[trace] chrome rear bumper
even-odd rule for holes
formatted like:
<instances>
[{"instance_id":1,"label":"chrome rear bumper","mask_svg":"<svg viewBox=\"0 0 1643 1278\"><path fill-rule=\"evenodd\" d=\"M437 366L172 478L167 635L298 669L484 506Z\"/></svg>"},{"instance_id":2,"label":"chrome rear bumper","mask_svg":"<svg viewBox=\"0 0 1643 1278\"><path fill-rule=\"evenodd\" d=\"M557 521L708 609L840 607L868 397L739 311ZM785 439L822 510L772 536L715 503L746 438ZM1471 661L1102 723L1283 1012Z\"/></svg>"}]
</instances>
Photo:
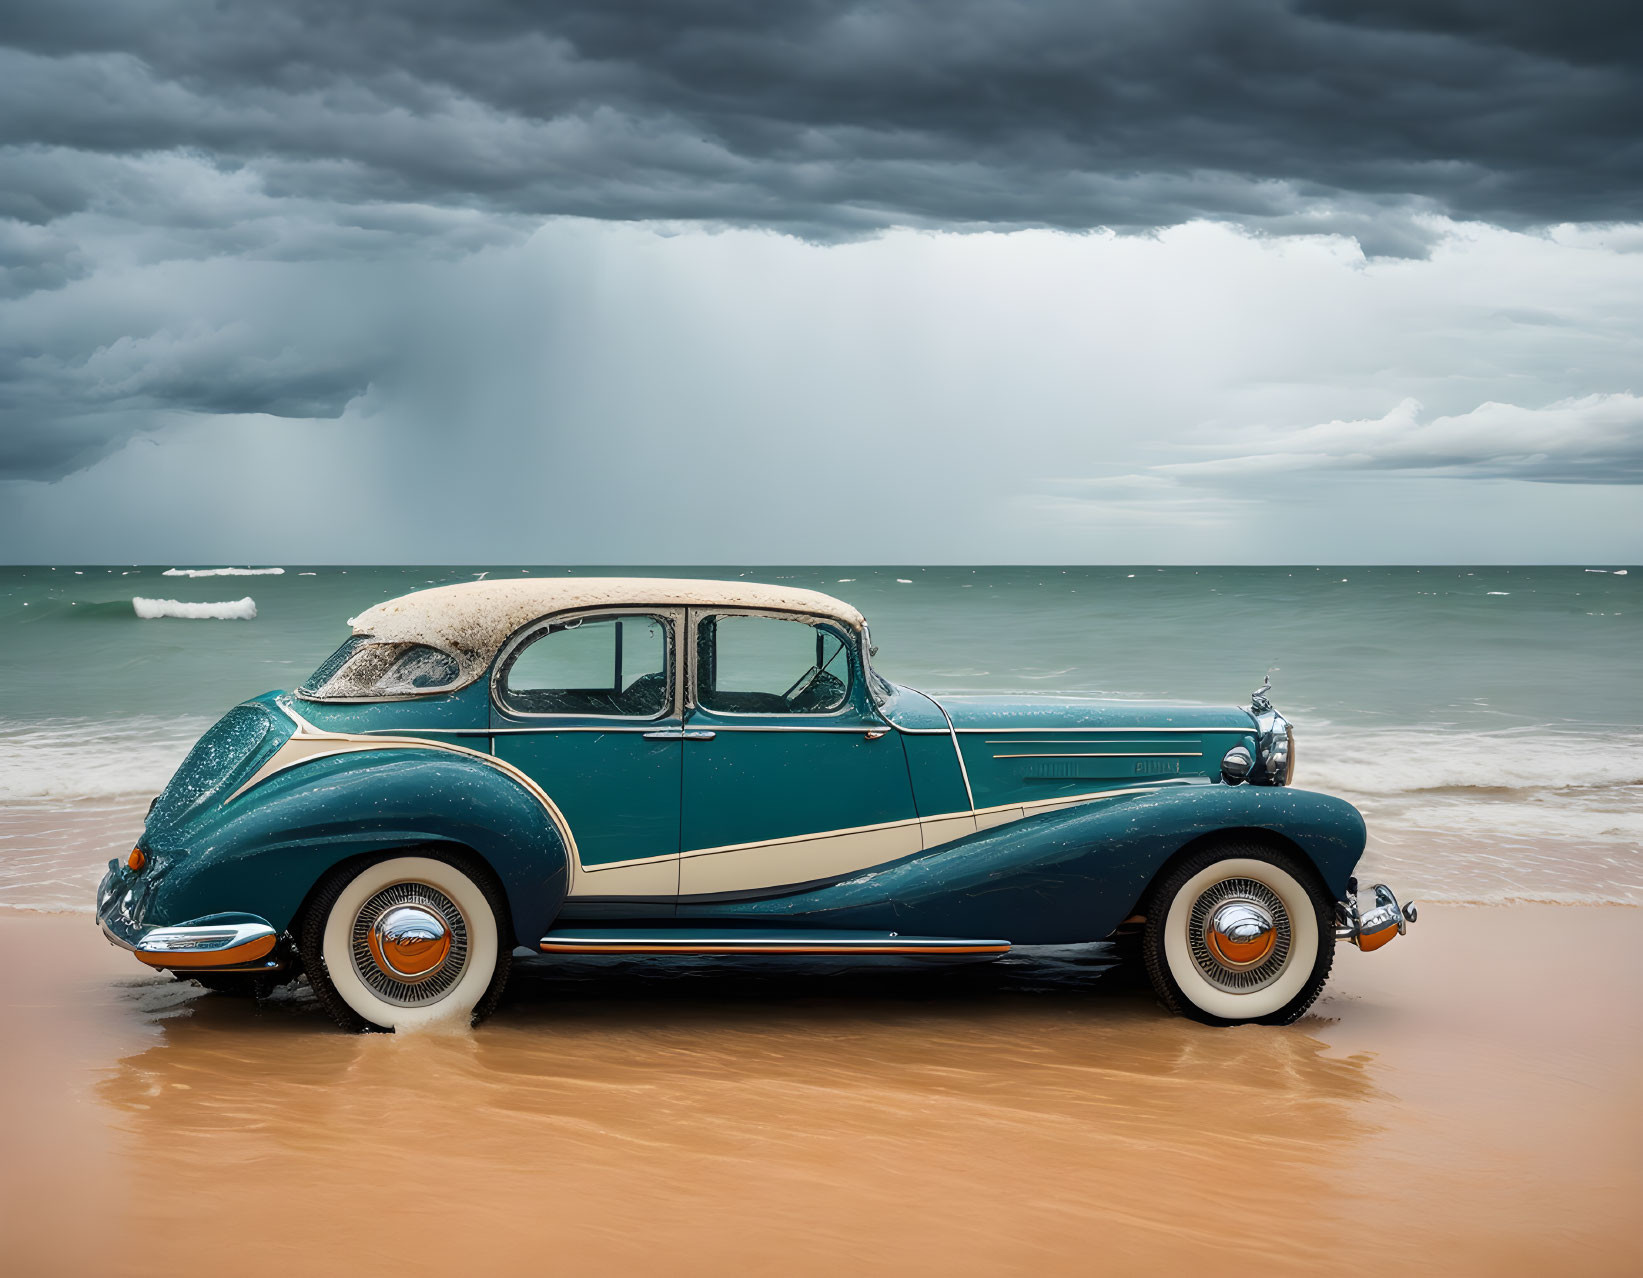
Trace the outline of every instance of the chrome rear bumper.
<instances>
[{"instance_id":1,"label":"chrome rear bumper","mask_svg":"<svg viewBox=\"0 0 1643 1278\"><path fill-rule=\"evenodd\" d=\"M151 928L130 939L121 935L104 921L101 930L111 943L129 951L142 962L152 967L179 970L233 970L256 971L274 970L285 965L274 953L279 937L272 926L260 920L239 919L226 921Z\"/></svg>"},{"instance_id":2,"label":"chrome rear bumper","mask_svg":"<svg viewBox=\"0 0 1643 1278\"><path fill-rule=\"evenodd\" d=\"M1390 888L1383 884L1373 885L1374 905L1367 911L1362 911L1357 898L1357 879L1353 878L1348 881L1347 899L1336 903L1337 925L1335 932L1336 940L1346 940L1367 952L1375 950L1407 931L1408 925L1417 921L1418 915L1413 903L1401 905Z\"/></svg>"}]
</instances>

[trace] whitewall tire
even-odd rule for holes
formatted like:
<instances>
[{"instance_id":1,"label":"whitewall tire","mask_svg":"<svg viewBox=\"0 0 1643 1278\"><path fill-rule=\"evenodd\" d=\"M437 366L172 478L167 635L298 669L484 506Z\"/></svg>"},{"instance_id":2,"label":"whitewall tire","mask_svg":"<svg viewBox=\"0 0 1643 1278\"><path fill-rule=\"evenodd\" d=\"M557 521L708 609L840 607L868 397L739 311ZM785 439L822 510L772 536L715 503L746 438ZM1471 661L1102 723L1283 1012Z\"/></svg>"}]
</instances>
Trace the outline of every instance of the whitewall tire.
<instances>
[{"instance_id":1,"label":"whitewall tire","mask_svg":"<svg viewBox=\"0 0 1643 1278\"><path fill-rule=\"evenodd\" d=\"M1299 858L1262 844L1227 841L1200 850L1167 871L1155 885L1148 905L1142 951L1155 992L1171 1010L1206 1023L1222 1025L1245 1023L1291 1024L1316 1000L1331 969L1334 945L1333 906L1314 869Z\"/></svg>"},{"instance_id":2,"label":"whitewall tire","mask_svg":"<svg viewBox=\"0 0 1643 1278\"><path fill-rule=\"evenodd\" d=\"M300 946L310 981L321 1001L344 1028L394 1030L477 1022L495 1006L507 974L512 947L502 937L506 912L501 892L481 868L426 855L399 855L355 866L333 875L316 892L304 919Z\"/></svg>"}]
</instances>

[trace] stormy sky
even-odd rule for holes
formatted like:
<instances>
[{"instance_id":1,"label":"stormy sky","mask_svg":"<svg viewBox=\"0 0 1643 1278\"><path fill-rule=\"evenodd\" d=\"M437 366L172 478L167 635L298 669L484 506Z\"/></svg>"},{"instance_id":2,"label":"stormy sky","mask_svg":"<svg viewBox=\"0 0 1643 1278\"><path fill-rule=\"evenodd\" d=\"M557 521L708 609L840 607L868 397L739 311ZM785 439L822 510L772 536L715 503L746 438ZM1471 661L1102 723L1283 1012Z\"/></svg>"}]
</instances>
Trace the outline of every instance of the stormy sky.
<instances>
[{"instance_id":1,"label":"stormy sky","mask_svg":"<svg viewBox=\"0 0 1643 1278\"><path fill-rule=\"evenodd\" d=\"M1389 562L1639 560L1643 547L1643 14L1635 4L1489 0L1196 0L903 3L601 0L584 4L11 0L0 11L0 560L12 562Z\"/></svg>"}]
</instances>

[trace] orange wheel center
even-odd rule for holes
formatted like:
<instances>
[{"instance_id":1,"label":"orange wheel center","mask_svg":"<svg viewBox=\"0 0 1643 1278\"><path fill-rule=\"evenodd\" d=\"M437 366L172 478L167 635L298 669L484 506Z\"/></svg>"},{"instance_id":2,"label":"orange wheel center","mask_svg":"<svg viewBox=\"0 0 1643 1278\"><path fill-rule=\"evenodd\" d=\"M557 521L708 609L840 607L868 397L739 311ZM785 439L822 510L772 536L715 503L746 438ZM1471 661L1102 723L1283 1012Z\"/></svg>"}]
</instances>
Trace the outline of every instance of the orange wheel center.
<instances>
[{"instance_id":1,"label":"orange wheel center","mask_svg":"<svg viewBox=\"0 0 1643 1278\"><path fill-rule=\"evenodd\" d=\"M1267 959L1276 945L1276 931L1271 917L1259 906L1247 901L1234 901L1223 905L1217 909L1208 924L1205 939L1209 949L1218 961L1230 967L1248 967Z\"/></svg>"},{"instance_id":2,"label":"orange wheel center","mask_svg":"<svg viewBox=\"0 0 1643 1278\"><path fill-rule=\"evenodd\" d=\"M401 905L385 911L371 928L367 940L373 960L385 974L398 980L411 983L425 978L440 968L452 950L452 935L445 921L432 911L413 905Z\"/></svg>"}]
</instances>

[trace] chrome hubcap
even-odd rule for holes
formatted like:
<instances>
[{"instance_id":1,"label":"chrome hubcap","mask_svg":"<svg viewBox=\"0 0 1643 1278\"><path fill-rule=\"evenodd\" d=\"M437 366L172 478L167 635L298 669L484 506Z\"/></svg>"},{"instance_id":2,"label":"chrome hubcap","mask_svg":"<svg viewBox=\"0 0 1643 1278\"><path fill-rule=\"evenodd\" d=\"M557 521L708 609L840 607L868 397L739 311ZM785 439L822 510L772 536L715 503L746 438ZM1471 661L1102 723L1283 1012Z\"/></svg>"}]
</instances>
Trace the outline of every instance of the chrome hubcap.
<instances>
[{"instance_id":1,"label":"chrome hubcap","mask_svg":"<svg viewBox=\"0 0 1643 1278\"><path fill-rule=\"evenodd\" d=\"M423 883L400 883L378 891L360 908L352 927L352 956L357 974L376 995L399 1006L416 1006L436 1002L456 984L466 967L469 950L468 925L456 905L440 891Z\"/></svg>"},{"instance_id":2,"label":"chrome hubcap","mask_svg":"<svg viewBox=\"0 0 1643 1278\"><path fill-rule=\"evenodd\" d=\"M1243 900L1231 900L1217 907L1208 917L1206 925L1206 943L1213 956L1227 967L1244 968L1261 961L1269 955L1276 941L1276 932L1272 917L1258 904Z\"/></svg>"},{"instance_id":3,"label":"chrome hubcap","mask_svg":"<svg viewBox=\"0 0 1643 1278\"><path fill-rule=\"evenodd\" d=\"M1269 887L1252 879L1238 878L1220 881L1202 893L1192 907L1188 922L1189 949L1200 972L1213 986L1233 992L1250 992L1274 981L1288 965L1292 940L1291 919L1281 900Z\"/></svg>"},{"instance_id":4,"label":"chrome hubcap","mask_svg":"<svg viewBox=\"0 0 1643 1278\"><path fill-rule=\"evenodd\" d=\"M389 909L380 915L368 934L367 939L372 958L383 972L407 983L417 983L428 978L444 961L451 949L451 933L444 920L430 910L420 905L401 905Z\"/></svg>"}]
</instances>

